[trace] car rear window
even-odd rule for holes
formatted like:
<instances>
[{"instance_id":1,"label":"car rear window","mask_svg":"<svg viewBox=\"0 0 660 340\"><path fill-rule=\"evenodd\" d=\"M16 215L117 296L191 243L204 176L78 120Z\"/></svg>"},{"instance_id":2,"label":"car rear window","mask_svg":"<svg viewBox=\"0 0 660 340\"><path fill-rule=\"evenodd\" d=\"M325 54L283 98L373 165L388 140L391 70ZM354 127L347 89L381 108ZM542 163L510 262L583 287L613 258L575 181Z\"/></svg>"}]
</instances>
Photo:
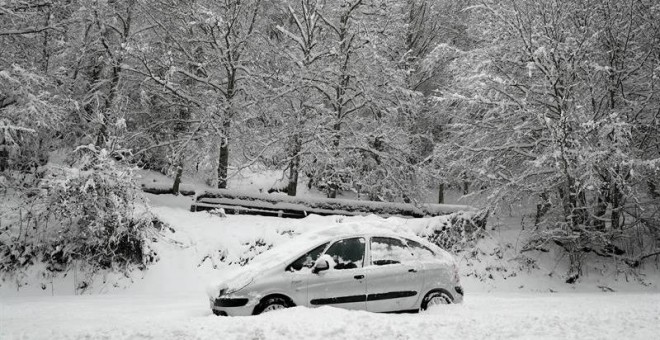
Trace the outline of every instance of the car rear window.
<instances>
[{"instance_id":1,"label":"car rear window","mask_svg":"<svg viewBox=\"0 0 660 340\"><path fill-rule=\"evenodd\" d=\"M435 258L436 255L432 250L418 242L412 240L406 239L406 241L408 245L412 251L415 258L420 259L431 258Z\"/></svg>"},{"instance_id":2,"label":"car rear window","mask_svg":"<svg viewBox=\"0 0 660 340\"><path fill-rule=\"evenodd\" d=\"M371 262L375 265L384 265L401 263L413 259L413 255L410 249L399 239L387 237L372 237L370 245L371 247Z\"/></svg>"}]
</instances>

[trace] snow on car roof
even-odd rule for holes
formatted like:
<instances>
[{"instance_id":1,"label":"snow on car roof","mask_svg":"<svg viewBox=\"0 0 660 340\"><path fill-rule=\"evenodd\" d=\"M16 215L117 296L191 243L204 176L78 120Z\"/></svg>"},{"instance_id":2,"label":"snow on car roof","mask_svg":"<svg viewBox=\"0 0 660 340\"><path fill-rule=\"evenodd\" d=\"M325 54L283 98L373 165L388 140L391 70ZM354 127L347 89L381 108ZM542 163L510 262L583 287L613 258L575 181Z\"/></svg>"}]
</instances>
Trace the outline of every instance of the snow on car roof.
<instances>
[{"instance_id":1,"label":"snow on car roof","mask_svg":"<svg viewBox=\"0 0 660 340\"><path fill-rule=\"evenodd\" d=\"M419 242L436 250L440 250L438 247L419 237L406 228L393 226L390 224L377 221L365 221L357 223L355 222L342 224L306 232L295 237L289 241L283 243L255 257L248 265L250 267L257 267L264 268L282 264L323 243L331 241L335 238L365 235L366 236L373 235L397 237L404 237Z\"/></svg>"}]
</instances>

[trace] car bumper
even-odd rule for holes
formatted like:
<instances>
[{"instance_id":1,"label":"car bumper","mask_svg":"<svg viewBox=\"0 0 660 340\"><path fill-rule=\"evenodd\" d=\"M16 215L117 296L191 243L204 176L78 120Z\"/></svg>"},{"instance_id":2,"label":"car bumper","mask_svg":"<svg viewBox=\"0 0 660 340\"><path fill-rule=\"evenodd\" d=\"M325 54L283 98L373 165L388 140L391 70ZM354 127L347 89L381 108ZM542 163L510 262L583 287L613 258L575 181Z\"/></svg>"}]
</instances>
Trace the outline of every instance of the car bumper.
<instances>
[{"instance_id":1,"label":"car bumper","mask_svg":"<svg viewBox=\"0 0 660 340\"><path fill-rule=\"evenodd\" d=\"M218 298L210 300L210 306L213 313L218 316L248 316L253 314L254 306L247 298Z\"/></svg>"}]
</instances>

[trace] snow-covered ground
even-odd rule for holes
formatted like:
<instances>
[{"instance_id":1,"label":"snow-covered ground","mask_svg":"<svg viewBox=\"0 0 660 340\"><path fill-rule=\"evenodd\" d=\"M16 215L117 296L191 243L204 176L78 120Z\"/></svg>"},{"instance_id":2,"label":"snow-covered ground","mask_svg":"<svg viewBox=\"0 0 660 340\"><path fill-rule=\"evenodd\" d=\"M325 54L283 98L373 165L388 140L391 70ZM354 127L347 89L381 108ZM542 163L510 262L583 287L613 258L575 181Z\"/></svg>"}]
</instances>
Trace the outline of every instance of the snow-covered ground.
<instances>
[{"instance_id":1,"label":"snow-covered ground","mask_svg":"<svg viewBox=\"0 0 660 340\"><path fill-rule=\"evenodd\" d=\"M660 282L657 269L644 271L644 276L630 276L596 263L584 268L584 275L576 285L564 284L565 261L560 257L541 253L516 256L519 242L524 235L515 217L496 217L491 220L490 236L480 242L474 252L458 254L463 284L467 292L464 304L436 308L424 313L411 315L390 315L341 310L325 307L316 309L296 308L254 317L217 317L211 314L205 289L247 258L289 239L290 234L346 222L379 221L418 233L438 221L433 219L380 218L376 217L311 216L300 220L253 216L235 216L221 217L204 212L192 213L187 210L193 198L148 195L154 212L173 228L155 236L151 245L160 259L145 272L135 271L128 277L112 275L89 277L73 270L57 278L44 277L37 268L24 276L0 282L0 339L343 339L454 339L514 338L647 339L656 338L660 332Z\"/></svg>"},{"instance_id":2,"label":"snow-covered ground","mask_svg":"<svg viewBox=\"0 0 660 340\"><path fill-rule=\"evenodd\" d=\"M196 295L177 294L171 295L107 295L25 298L10 298L2 302L0 335L2 339L340 339L546 339L655 339L660 333L660 294L607 294L603 293L531 294L489 294L469 292L463 304L437 307L420 314L380 314L323 307L316 309L299 307L252 317L217 317L211 314L206 300Z\"/></svg>"}]
</instances>

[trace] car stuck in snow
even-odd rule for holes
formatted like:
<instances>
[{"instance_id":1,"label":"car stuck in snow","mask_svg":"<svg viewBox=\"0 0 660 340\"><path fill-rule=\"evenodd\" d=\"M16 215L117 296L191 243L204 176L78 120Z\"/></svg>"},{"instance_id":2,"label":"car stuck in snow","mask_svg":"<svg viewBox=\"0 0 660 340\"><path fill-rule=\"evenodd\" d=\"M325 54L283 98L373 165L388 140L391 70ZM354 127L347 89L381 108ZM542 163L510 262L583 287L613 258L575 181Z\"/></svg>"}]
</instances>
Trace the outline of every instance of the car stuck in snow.
<instances>
[{"instance_id":1,"label":"car stuck in snow","mask_svg":"<svg viewBox=\"0 0 660 340\"><path fill-rule=\"evenodd\" d=\"M456 261L449 253L417 236L382 227L349 224L300 235L287 243L256 256L248 265L209 289L210 306L214 314L226 316L254 315L288 307L301 306L311 307L328 306L377 312L415 312L436 305L462 302L463 294Z\"/></svg>"}]
</instances>

